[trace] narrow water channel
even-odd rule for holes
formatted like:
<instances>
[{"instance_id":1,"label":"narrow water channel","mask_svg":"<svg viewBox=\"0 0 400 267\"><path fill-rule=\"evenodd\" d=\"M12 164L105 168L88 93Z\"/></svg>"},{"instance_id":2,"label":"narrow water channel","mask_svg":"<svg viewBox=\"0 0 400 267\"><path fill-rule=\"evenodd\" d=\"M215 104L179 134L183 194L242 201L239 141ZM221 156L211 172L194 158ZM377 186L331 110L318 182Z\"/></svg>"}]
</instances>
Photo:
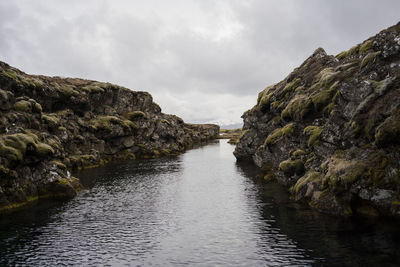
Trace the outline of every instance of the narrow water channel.
<instances>
[{"instance_id":1,"label":"narrow water channel","mask_svg":"<svg viewBox=\"0 0 400 267\"><path fill-rule=\"evenodd\" d=\"M88 266L92 265L131 266L291 266L311 266L315 265L334 266L398 266L400 262L400 234L398 223L393 221L365 222L338 219L319 214L289 201L286 189L272 183L267 184L257 177L256 167L249 165L238 165L232 153L234 147L222 140L189 151L177 157L119 163L77 173L88 189L71 201L42 201L36 205L22 211L0 217L0 265L54 266L67 265Z\"/></svg>"}]
</instances>

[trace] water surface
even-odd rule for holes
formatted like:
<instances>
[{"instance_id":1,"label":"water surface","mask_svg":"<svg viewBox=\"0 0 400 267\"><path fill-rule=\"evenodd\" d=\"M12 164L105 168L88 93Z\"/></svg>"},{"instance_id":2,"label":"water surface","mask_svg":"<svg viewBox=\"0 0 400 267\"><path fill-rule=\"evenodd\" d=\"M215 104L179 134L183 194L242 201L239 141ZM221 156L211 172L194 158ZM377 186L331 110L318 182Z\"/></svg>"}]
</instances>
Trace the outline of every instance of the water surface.
<instances>
[{"instance_id":1,"label":"water surface","mask_svg":"<svg viewBox=\"0 0 400 267\"><path fill-rule=\"evenodd\" d=\"M234 147L221 140L199 148L190 150L184 154L176 157L148 160L129 161L80 172L76 174L88 188L71 201L42 201L28 209L0 217L0 265L19 265L40 266L71 265L88 266L92 265L163 266L319 266L395 266L399 265L400 235L396 221L365 222L337 219L316 213L303 206L291 203L288 199L287 190L274 183L267 184L257 177L257 169L252 165L238 165L232 153Z\"/></svg>"}]
</instances>

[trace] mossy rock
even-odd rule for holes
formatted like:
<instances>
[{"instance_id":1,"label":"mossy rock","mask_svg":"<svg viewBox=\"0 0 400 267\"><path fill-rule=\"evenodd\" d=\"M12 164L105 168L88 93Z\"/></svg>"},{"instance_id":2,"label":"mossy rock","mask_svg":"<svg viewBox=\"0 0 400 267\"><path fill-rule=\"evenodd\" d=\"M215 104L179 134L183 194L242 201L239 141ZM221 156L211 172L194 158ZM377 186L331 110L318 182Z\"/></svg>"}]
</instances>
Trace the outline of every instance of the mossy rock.
<instances>
[{"instance_id":1,"label":"mossy rock","mask_svg":"<svg viewBox=\"0 0 400 267\"><path fill-rule=\"evenodd\" d=\"M15 161L22 161L28 150L32 153L36 154L37 156L42 157L53 155L55 151L50 145L40 142L38 138L35 134L28 132L24 133L20 133L9 135L5 135L0 138L0 155L10 160Z\"/></svg>"},{"instance_id":2,"label":"mossy rock","mask_svg":"<svg viewBox=\"0 0 400 267\"><path fill-rule=\"evenodd\" d=\"M354 55L357 55L359 50L359 45L355 45L357 46L354 46L350 49L346 51L344 51L340 53L335 57L339 59L339 60L346 59L344 58L350 57Z\"/></svg>"},{"instance_id":3,"label":"mossy rock","mask_svg":"<svg viewBox=\"0 0 400 267\"><path fill-rule=\"evenodd\" d=\"M25 112L31 112L32 110L32 106L31 102L24 100L20 100L22 101L19 101L14 104L14 108L16 111Z\"/></svg>"},{"instance_id":4,"label":"mossy rock","mask_svg":"<svg viewBox=\"0 0 400 267\"><path fill-rule=\"evenodd\" d=\"M290 135L293 131L293 127L294 123L291 123L281 128L275 129L266 139L264 143L264 147L269 146L274 144L282 137Z\"/></svg>"},{"instance_id":5,"label":"mossy rock","mask_svg":"<svg viewBox=\"0 0 400 267\"><path fill-rule=\"evenodd\" d=\"M323 177L323 174L319 172L313 171L315 170L310 170L303 176L298 180L294 186L290 188L290 192L293 194L298 194L301 189L309 183L311 182L315 182L319 183L321 181L321 177Z\"/></svg>"},{"instance_id":6,"label":"mossy rock","mask_svg":"<svg viewBox=\"0 0 400 267\"><path fill-rule=\"evenodd\" d=\"M48 125L50 129L57 129L60 125L60 118L54 113L50 113L52 114L43 114L42 116L42 120Z\"/></svg>"},{"instance_id":7,"label":"mossy rock","mask_svg":"<svg viewBox=\"0 0 400 267\"><path fill-rule=\"evenodd\" d=\"M17 174L15 170L11 170L1 165L0 166L0 178L8 179L11 178L16 178L17 176Z\"/></svg>"},{"instance_id":8,"label":"mossy rock","mask_svg":"<svg viewBox=\"0 0 400 267\"><path fill-rule=\"evenodd\" d=\"M321 133L323 132L323 127L319 126L307 126L304 130L304 134L309 134L308 146L311 147L312 147L319 142Z\"/></svg>"},{"instance_id":9,"label":"mossy rock","mask_svg":"<svg viewBox=\"0 0 400 267\"><path fill-rule=\"evenodd\" d=\"M301 157L302 156L307 154L307 152L301 149L296 149L292 154L292 156L296 159Z\"/></svg>"},{"instance_id":10,"label":"mossy rock","mask_svg":"<svg viewBox=\"0 0 400 267\"><path fill-rule=\"evenodd\" d=\"M371 50L371 49L373 45L373 40L368 40L366 41L362 44L361 45L359 49L359 55L368 51Z\"/></svg>"},{"instance_id":11,"label":"mossy rock","mask_svg":"<svg viewBox=\"0 0 400 267\"><path fill-rule=\"evenodd\" d=\"M56 160L53 160L49 162L50 164L55 165L60 169L63 170L67 170L67 168L65 164L60 161Z\"/></svg>"},{"instance_id":12,"label":"mossy rock","mask_svg":"<svg viewBox=\"0 0 400 267\"><path fill-rule=\"evenodd\" d=\"M287 176L293 176L294 174L301 175L303 172L304 174L304 165L301 159L292 160L288 159L289 160L282 161L279 165L279 170L280 170Z\"/></svg>"},{"instance_id":13,"label":"mossy rock","mask_svg":"<svg viewBox=\"0 0 400 267\"><path fill-rule=\"evenodd\" d=\"M8 159L12 161L21 161L23 158L23 154L18 150L12 147L4 145L0 140L0 156L1 156Z\"/></svg>"},{"instance_id":14,"label":"mossy rock","mask_svg":"<svg viewBox=\"0 0 400 267\"><path fill-rule=\"evenodd\" d=\"M288 104L281 114L281 118L286 121L294 120L296 121L300 121L302 120L313 111L313 106L312 101L308 96L304 95L298 95L292 99Z\"/></svg>"},{"instance_id":15,"label":"mossy rock","mask_svg":"<svg viewBox=\"0 0 400 267\"><path fill-rule=\"evenodd\" d=\"M314 106L314 110L318 112L322 111L329 103L335 103L333 102L337 99L333 99L337 92L338 92L337 88L338 82L335 82L334 84L327 88L322 89L311 97Z\"/></svg>"},{"instance_id":16,"label":"mossy rock","mask_svg":"<svg viewBox=\"0 0 400 267\"><path fill-rule=\"evenodd\" d=\"M119 125L126 129L133 130L139 129L138 128L138 126L133 122L129 120L124 120L119 118L115 116L99 116L91 121L95 129L100 130L105 130L110 131L112 130L111 126L112 124Z\"/></svg>"},{"instance_id":17,"label":"mossy rock","mask_svg":"<svg viewBox=\"0 0 400 267\"><path fill-rule=\"evenodd\" d=\"M282 92L283 94L287 94L292 92L296 90L296 88L300 86L301 82L301 79L300 78L296 78L291 81L292 82L287 83L285 87L283 88Z\"/></svg>"},{"instance_id":18,"label":"mossy rock","mask_svg":"<svg viewBox=\"0 0 400 267\"><path fill-rule=\"evenodd\" d=\"M394 144L399 143L400 129L400 110L397 110L393 115L389 117L375 129L375 142L377 146L381 147L385 147L391 144Z\"/></svg>"},{"instance_id":19,"label":"mossy rock","mask_svg":"<svg viewBox=\"0 0 400 267\"><path fill-rule=\"evenodd\" d=\"M360 68L364 68L373 64L376 60L377 56L381 54L381 51L377 51L379 52L372 52L366 55L362 60L360 66Z\"/></svg>"},{"instance_id":20,"label":"mossy rock","mask_svg":"<svg viewBox=\"0 0 400 267\"><path fill-rule=\"evenodd\" d=\"M261 111L264 112L268 111L270 107L270 99L271 95L263 95L260 100L258 106Z\"/></svg>"},{"instance_id":21,"label":"mossy rock","mask_svg":"<svg viewBox=\"0 0 400 267\"><path fill-rule=\"evenodd\" d=\"M32 134L25 134L19 133L17 134L1 136L0 141L0 155L13 161L21 161L25 154L28 146L30 146L34 149L35 145L38 143L38 139L36 135Z\"/></svg>"},{"instance_id":22,"label":"mossy rock","mask_svg":"<svg viewBox=\"0 0 400 267\"><path fill-rule=\"evenodd\" d=\"M37 143L35 147L35 152L38 156L43 157L49 156L53 155L55 151L54 150L50 145L43 143Z\"/></svg>"},{"instance_id":23,"label":"mossy rock","mask_svg":"<svg viewBox=\"0 0 400 267\"><path fill-rule=\"evenodd\" d=\"M332 156L329 163L328 167L328 171L323 179L323 184L324 188L329 188L334 191L340 192L344 190L349 190L350 186L362 177L363 177L368 169L367 168L366 163L354 160L349 160L336 156Z\"/></svg>"},{"instance_id":24,"label":"mossy rock","mask_svg":"<svg viewBox=\"0 0 400 267\"><path fill-rule=\"evenodd\" d=\"M43 109L41 105L39 103L35 103L33 106L33 111L39 113L41 113Z\"/></svg>"},{"instance_id":25,"label":"mossy rock","mask_svg":"<svg viewBox=\"0 0 400 267\"><path fill-rule=\"evenodd\" d=\"M96 157L96 156L88 154L83 154L85 155L74 155L70 156L67 158L69 162L73 169L77 169L79 170L85 168L97 167L99 162Z\"/></svg>"},{"instance_id":26,"label":"mossy rock","mask_svg":"<svg viewBox=\"0 0 400 267\"><path fill-rule=\"evenodd\" d=\"M0 90L0 101L4 101L2 102L8 101L8 96L7 92L1 89Z\"/></svg>"},{"instance_id":27,"label":"mossy rock","mask_svg":"<svg viewBox=\"0 0 400 267\"><path fill-rule=\"evenodd\" d=\"M70 85L62 85L56 90L59 92L65 97L79 96L79 92L75 90L76 88L74 86Z\"/></svg>"},{"instance_id":28,"label":"mossy rock","mask_svg":"<svg viewBox=\"0 0 400 267\"><path fill-rule=\"evenodd\" d=\"M127 118L132 121L134 121L139 119L146 118L146 114L144 112L140 111L132 111L127 114Z\"/></svg>"},{"instance_id":29,"label":"mossy rock","mask_svg":"<svg viewBox=\"0 0 400 267\"><path fill-rule=\"evenodd\" d=\"M83 87L80 89L88 93L93 94L100 94L104 93L104 85L100 83L93 83L91 84Z\"/></svg>"}]
</instances>

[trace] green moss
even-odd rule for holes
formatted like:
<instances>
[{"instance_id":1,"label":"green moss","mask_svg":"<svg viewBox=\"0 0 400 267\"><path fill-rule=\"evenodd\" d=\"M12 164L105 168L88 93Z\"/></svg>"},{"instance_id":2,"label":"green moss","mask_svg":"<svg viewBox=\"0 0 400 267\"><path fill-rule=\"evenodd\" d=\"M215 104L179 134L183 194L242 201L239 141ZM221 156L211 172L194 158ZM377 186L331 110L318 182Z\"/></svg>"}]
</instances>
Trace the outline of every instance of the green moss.
<instances>
[{"instance_id":1,"label":"green moss","mask_svg":"<svg viewBox=\"0 0 400 267\"><path fill-rule=\"evenodd\" d=\"M332 68L330 67L322 70L316 77L316 79L314 83L310 89L313 92L320 90L325 90L329 88L334 82L338 74L340 74L340 71L336 71Z\"/></svg>"},{"instance_id":2,"label":"green moss","mask_svg":"<svg viewBox=\"0 0 400 267\"><path fill-rule=\"evenodd\" d=\"M131 130L137 130L139 128L136 123L133 122L129 120L122 120L121 124L122 122L122 124L125 128L129 128Z\"/></svg>"},{"instance_id":3,"label":"green moss","mask_svg":"<svg viewBox=\"0 0 400 267\"><path fill-rule=\"evenodd\" d=\"M311 170L312 171L309 171L297 181L295 185L291 188L290 187L290 192L293 194L297 194L300 190L301 189L309 183L314 182L318 182L322 179L320 178L324 175L322 173Z\"/></svg>"},{"instance_id":4,"label":"green moss","mask_svg":"<svg viewBox=\"0 0 400 267\"><path fill-rule=\"evenodd\" d=\"M8 100L8 95L5 90L0 89L0 100L8 101L6 100Z\"/></svg>"},{"instance_id":5,"label":"green moss","mask_svg":"<svg viewBox=\"0 0 400 267\"><path fill-rule=\"evenodd\" d=\"M63 170L67 170L67 167L62 162L55 160L51 161L50 160L50 164L56 165L57 167Z\"/></svg>"},{"instance_id":6,"label":"green moss","mask_svg":"<svg viewBox=\"0 0 400 267\"><path fill-rule=\"evenodd\" d=\"M266 139L264 143L264 146L272 145L274 144L282 137L290 135L293 131L293 127L294 123L291 123L281 128L275 129Z\"/></svg>"},{"instance_id":7,"label":"green moss","mask_svg":"<svg viewBox=\"0 0 400 267\"><path fill-rule=\"evenodd\" d=\"M381 51L377 51L379 52L372 52L366 55L362 60L360 66L360 68L363 68L372 64L376 61L376 57L381 54Z\"/></svg>"},{"instance_id":8,"label":"green moss","mask_svg":"<svg viewBox=\"0 0 400 267\"><path fill-rule=\"evenodd\" d=\"M132 121L134 121L138 119L145 118L146 116L144 112L140 111L132 111L127 114L127 118Z\"/></svg>"},{"instance_id":9,"label":"green moss","mask_svg":"<svg viewBox=\"0 0 400 267\"><path fill-rule=\"evenodd\" d=\"M304 130L304 134L309 134L310 136L308 141L308 145L309 147L313 147L318 141L319 143L321 132L322 134L323 128L324 127L318 126L307 126Z\"/></svg>"},{"instance_id":10,"label":"green moss","mask_svg":"<svg viewBox=\"0 0 400 267\"><path fill-rule=\"evenodd\" d=\"M58 178L58 180L56 182L57 184L62 185L71 186L69 179L65 178Z\"/></svg>"},{"instance_id":11,"label":"green moss","mask_svg":"<svg viewBox=\"0 0 400 267\"><path fill-rule=\"evenodd\" d=\"M25 112L31 112L32 106L30 102L25 100L23 100L16 102L14 105L14 107L16 111Z\"/></svg>"},{"instance_id":12,"label":"green moss","mask_svg":"<svg viewBox=\"0 0 400 267\"><path fill-rule=\"evenodd\" d=\"M59 127L60 121L59 117L55 114L54 113L50 114L43 114L42 116L42 120L52 129L57 129Z\"/></svg>"},{"instance_id":13,"label":"green moss","mask_svg":"<svg viewBox=\"0 0 400 267\"><path fill-rule=\"evenodd\" d=\"M323 110L329 103L334 103L332 100L335 95L338 91L337 88L338 82L335 82L333 85L325 89L325 88L320 91L312 96L312 100L314 107L315 111L319 112Z\"/></svg>"},{"instance_id":14,"label":"green moss","mask_svg":"<svg viewBox=\"0 0 400 267\"><path fill-rule=\"evenodd\" d=\"M283 172L286 176L292 176L295 174L299 175L303 173L304 171L304 165L301 159L292 160L288 159L289 160L283 161L279 164L279 170Z\"/></svg>"},{"instance_id":15,"label":"green moss","mask_svg":"<svg viewBox=\"0 0 400 267\"><path fill-rule=\"evenodd\" d=\"M296 149L298 150L295 150L292 154L293 157L297 159L298 158L302 156L307 154L304 150L300 149Z\"/></svg>"},{"instance_id":16,"label":"green moss","mask_svg":"<svg viewBox=\"0 0 400 267\"><path fill-rule=\"evenodd\" d=\"M373 42L373 40L368 40L366 41L360 46L359 53L360 54L364 53L368 51L372 48Z\"/></svg>"},{"instance_id":17,"label":"green moss","mask_svg":"<svg viewBox=\"0 0 400 267\"><path fill-rule=\"evenodd\" d=\"M323 180L323 186L328 187L335 191L348 190L352 184L360 178L366 173L367 167L364 162L354 161L356 160L351 161L337 157L338 156L333 156L330 161L328 171Z\"/></svg>"},{"instance_id":18,"label":"green moss","mask_svg":"<svg viewBox=\"0 0 400 267\"><path fill-rule=\"evenodd\" d=\"M288 104L281 114L281 118L285 120L285 121L296 120L294 121L302 120L309 114L312 112L312 103L311 99L304 95L298 95L292 99Z\"/></svg>"},{"instance_id":19,"label":"green moss","mask_svg":"<svg viewBox=\"0 0 400 267\"><path fill-rule=\"evenodd\" d=\"M346 51L344 51L340 53L337 56L336 54L336 58L338 58L340 60L345 59L343 58L349 57L356 54L358 52L359 48L359 46L357 45Z\"/></svg>"},{"instance_id":20,"label":"green moss","mask_svg":"<svg viewBox=\"0 0 400 267\"><path fill-rule=\"evenodd\" d=\"M55 149L62 150L63 148L61 142L58 138L57 136L53 136L52 138L48 138L46 139L46 143L52 147L53 148L57 148Z\"/></svg>"},{"instance_id":21,"label":"green moss","mask_svg":"<svg viewBox=\"0 0 400 267\"><path fill-rule=\"evenodd\" d=\"M33 107L34 111L38 113L41 113L43 109L42 110L42 106L38 103L35 103Z\"/></svg>"},{"instance_id":22,"label":"green moss","mask_svg":"<svg viewBox=\"0 0 400 267\"><path fill-rule=\"evenodd\" d=\"M86 154L84 155L73 155L68 157L68 159L73 169L79 169L77 170L85 168L97 167L99 162L95 156L94 155L90 155Z\"/></svg>"},{"instance_id":23,"label":"green moss","mask_svg":"<svg viewBox=\"0 0 400 267\"><path fill-rule=\"evenodd\" d=\"M23 154L18 150L12 147L4 145L1 141L0 143L0 156L1 156L10 160L15 161L21 161L23 157Z\"/></svg>"},{"instance_id":24,"label":"green moss","mask_svg":"<svg viewBox=\"0 0 400 267\"><path fill-rule=\"evenodd\" d=\"M16 161L21 161L26 153L27 146L31 144L34 148L38 142L38 139L36 135L28 133L25 134L19 133L17 134L1 136L0 141L0 155L11 160Z\"/></svg>"},{"instance_id":25,"label":"green moss","mask_svg":"<svg viewBox=\"0 0 400 267\"><path fill-rule=\"evenodd\" d=\"M11 69L6 69L8 70L2 70L0 74L9 78L13 80L18 81L18 76L16 72Z\"/></svg>"},{"instance_id":26,"label":"green moss","mask_svg":"<svg viewBox=\"0 0 400 267\"><path fill-rule=\"evenodd\" d=\"M259 102L258 106L261 111L264 112L268 111L270 106L270 99L271 95L263 95L260 101Z\"/></svg>"},{"instance_id":27,"label":"green moss","mask_svg":"<svg viewBox=\"0 0 400 267\"><path fill-rule=\"evenodd\" d=\"M79 92L75 90L75 87L71 85L63 85L56 89L62 94L62 95L66 97L77 96L79 95Z\"/></svg>"},{"instance_id":28,"label":"green moss","mask_svg":"<svg viewBox=\"0 0 400 267\"><path fill-rule=\"evenodd\" d=\"M376 145L380 147L384 147L390 144L399 142L400 130L400 110L397 110L393 115L389 117L375 129L375 141Z\"/></svg>"},{"instance_id":29,"label":"green moss","mask_svg":"<svg viewBox=\"0 0 400 267\"><path fill-rule=\"evenodd\" d=\"M301 79L297 78L295 79L293 79L289 84L288 82L284 88L283 87L282 93L285 94L292 92L300 85L301 81Z\"/></svg>"},{"instance_id":30,"label":"green moss","mask_svg":"<svg viewBox=\"0 0 400 267\"><path fill-rule=\"evenodd\" d=\"M91 94L102 93L104 93L104 89L101 83L95 83L88 85L81 88L81 90L85 91Z\"/></svg>"},{"instance_id":31,"label":"green moss","mask_svg":"<svg viewBox=\"0 0 400 267\"><path fill-rule=\"evenodd\" d=\"M54 154L54 150L50 145L43 143L37 143L35 147L35 152L38 156L42 157L49 156Z\"/></svg>"}]
</instances>

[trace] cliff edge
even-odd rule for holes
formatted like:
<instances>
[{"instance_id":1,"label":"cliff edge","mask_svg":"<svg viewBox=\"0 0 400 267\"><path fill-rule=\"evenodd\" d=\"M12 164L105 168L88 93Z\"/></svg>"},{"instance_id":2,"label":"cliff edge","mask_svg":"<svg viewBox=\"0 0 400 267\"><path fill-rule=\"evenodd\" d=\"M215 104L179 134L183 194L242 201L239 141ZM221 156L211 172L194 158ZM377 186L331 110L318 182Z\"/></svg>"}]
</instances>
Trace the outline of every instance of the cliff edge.
<instances>
[{"instance_id":1,"label":"cliff edge","mask_svg":"<svg viewBox=\"0 0 400 267\"><path fill-rule=\"evenodd\" d=\"M137 92L112 84L80 79L29 75L0 61L0 212L14 209L36 199L46 197L73 197L80 188L79 179L72 177L69 170L101 165L111 160L143 158L152 158L180 153L193 144L215 138L219 135L219 127L215 125L186 124L182 119L174 115L163 114L160 107L153 100L148 92Z\"/></svg>"},{"instance_id":2,"label":"cliff edge","mask_svg":"<svg viewBox=\"0 0 400 267\"><path fill-rule=\"evenodd\" d=\"M259 93L257 103L253 108L243 114L244 124L244 132L234 152L238 160L251 160L263 170L266 180L274 179L287 186L294 200L304 202L323 212L340 216L364 215L369 216L400 216L400 46L400 23L385 30L354 47L335 56L327 55L322 48L317 49L305 62L282 81L265 89Z\"/></svg>"}]
</instances>

